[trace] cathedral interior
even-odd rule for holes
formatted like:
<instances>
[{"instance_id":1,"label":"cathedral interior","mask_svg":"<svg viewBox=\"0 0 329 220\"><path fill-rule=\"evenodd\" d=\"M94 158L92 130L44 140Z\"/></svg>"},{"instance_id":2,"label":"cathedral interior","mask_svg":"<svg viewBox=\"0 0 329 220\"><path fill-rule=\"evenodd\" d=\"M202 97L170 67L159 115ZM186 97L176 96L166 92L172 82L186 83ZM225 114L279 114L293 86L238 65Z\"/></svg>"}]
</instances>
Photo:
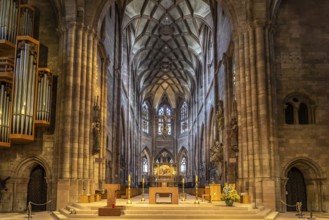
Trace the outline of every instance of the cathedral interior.
<instances>
[{"instance_id":1,"label":"cathedral interior","mask_svg":"<svg viewBox=\"0 0 329 220\"><path fill-rule=\"evenodd\" d=\"M171 174L168 184L179 185L183 178L186 189L195 187L197 180L200 188L210 184L235 183L238 193L250 195L250 201L280 212L292 211L286 204L303 203L303 210L329 212L329 73L329 28L328 21L329 1L321 0L83 0L0 0L0 212L26 211L28 200L37 203L52 202L40 208L46 210L56 210L70 203L78 202L80 196L104 190L106 184L116 183L125 186L131 181L131 187L138 188L144 179L147 187L161 183L159 172L164 176Z\"/></svg>"}]
</instances>

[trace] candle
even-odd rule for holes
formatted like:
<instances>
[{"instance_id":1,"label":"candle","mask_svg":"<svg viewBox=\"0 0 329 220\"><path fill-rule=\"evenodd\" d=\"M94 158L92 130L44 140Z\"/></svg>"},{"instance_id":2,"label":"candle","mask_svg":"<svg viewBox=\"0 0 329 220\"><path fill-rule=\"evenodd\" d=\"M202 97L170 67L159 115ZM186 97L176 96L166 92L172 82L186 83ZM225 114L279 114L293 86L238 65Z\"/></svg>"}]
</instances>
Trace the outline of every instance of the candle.
<instances>
[{"instance_id":1,"label":"candle","mask_svg":"<svg viewBox=\"0 0 329 220\"><path fill-rule=\"evenodd\" d=\"M142 177L142 183L144 183L144 177Z\"/></svg>"},{"instance_id":2,"label":"candle","mask_svg":"<svg viewBox=\"0 0 329 220\"><path fill-rule=\"evenodd\" d=\"M184 176L182 179L182 183L184 183Z\"/></svg>"},{"instance_id":3,"label":"candle","mask_svg":"<svg viewBox=\"0 0 329 220\"><path fill-rule=\"evenodd\" d=\"M131 176L129 174L128 176L128 181L132 180L131 179Z\"/></svg>"},{"instance_id":4,"label":"candle","mask_svg":"<svg viewBox=\"0 0 329 220\"><path fill-rule=\"evenodd\" d=\"M195 179L196 183L198 180L198 176L196 174Z\"/></svg>"}]
</instances>

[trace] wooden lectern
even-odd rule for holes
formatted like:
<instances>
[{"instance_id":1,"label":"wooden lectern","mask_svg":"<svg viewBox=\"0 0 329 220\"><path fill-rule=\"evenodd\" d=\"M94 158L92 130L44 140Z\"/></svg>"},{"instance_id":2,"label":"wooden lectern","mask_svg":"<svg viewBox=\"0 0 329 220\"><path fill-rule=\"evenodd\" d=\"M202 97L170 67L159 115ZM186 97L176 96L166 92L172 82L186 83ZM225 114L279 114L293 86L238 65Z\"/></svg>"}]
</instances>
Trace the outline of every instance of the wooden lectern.
<instances>
[{"instance_id":1,"label":"wooden lectern","mask_svg":"<svg viewBox=\"0 0 329 220\"><path fill-rule=\"evenodd\" d=\"M107 207L103 207L98 209L98 215L101 216L120 216L122 211L123 207L116 207L116 191L120 190L120 184L105 184L105 188L107 191Z\"/></svg>"},{"instance_id":2,"label":"wooden lectern","mask_svg":"<svg viewBox=\"0 0 329 220\"><path fill-rule=\"evenodd\" d=\"M220 201L221 199L221 185L219 184L209 184L210 192L210 197L211 201Z\"/></svg>"}]
</instances>

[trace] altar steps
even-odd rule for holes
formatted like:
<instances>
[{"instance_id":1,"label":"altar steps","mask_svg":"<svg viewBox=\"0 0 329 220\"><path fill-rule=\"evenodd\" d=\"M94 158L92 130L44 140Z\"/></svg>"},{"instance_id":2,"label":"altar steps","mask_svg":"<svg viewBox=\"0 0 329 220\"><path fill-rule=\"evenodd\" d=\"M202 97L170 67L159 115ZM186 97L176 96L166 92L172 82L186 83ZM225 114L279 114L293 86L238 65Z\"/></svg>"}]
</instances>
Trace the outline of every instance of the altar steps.
<instances>
[{"instance_id":1,"label":"altar steps","mask_svg":"<svg viewBox=\"0 0 329 220\"><path fill-rule=\"evenodd\" d=\"M171 219L178 220L188 219L211 220L219 219L232 220L244 219L248 220L275 219L278 213L263 208L253 209L249 206L240 207L239 205L232 207L228 207L223 204L217 204L205 203L197 205L192 204L186 205L156 204L158 205L139 204L126 206L123 211L122 215L120 217L112 216L98 216L98 206L87 206L77 203L73 204L53 213L57 220L67 220L72 219L77 220L84 219L95 219L99 220L103 219L126 220L138 219L149 220L167 220Z\"/></svg>"},{"instance_id":2,"label":"altar steps","mask_svg":"<svg viewBox=\"0 0 329 220\"><path fill-rule=\"evenodd\" d=\"M258 210L260 209L250 209L247 207L238 207L216 206L212 206L194 205L186 207L182 206L163 206L159 205L156 207L144 207L132 206L127 207L124 211L124 219L142 219L149 220L172 219L205 219L209 220L214 219L224 219L228 220L243 219L264 219L271 211L268 209Z\"/></svg>"}]
</instances>

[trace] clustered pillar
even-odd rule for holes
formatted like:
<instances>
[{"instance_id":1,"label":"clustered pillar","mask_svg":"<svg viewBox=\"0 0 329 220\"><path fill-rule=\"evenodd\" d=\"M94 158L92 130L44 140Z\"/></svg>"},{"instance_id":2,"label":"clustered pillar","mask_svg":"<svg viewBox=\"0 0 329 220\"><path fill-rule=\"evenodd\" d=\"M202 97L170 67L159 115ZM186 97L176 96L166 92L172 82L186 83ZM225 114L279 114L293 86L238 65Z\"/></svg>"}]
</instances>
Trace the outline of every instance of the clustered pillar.
<instances>
[{"instance_id":1,"label":"clustered pillar","mask_svg":"<svg viewBox=\"0 0 329 220\"><path fill-rule=\"evenodd\" d=\"M270 201L276 201L272 198L275 196L275 184L272 169L270 150L271 146L270 141L272 138L269 131L270 129L269 99L270 93L267 87L268 74L266 66L266 60L265 23L257 21L238 31L235 40L235 47L237 71L237 88L239 124L239 184L243 192L248 192L255 204L261 203L263 204ZM266 204L275 208L275 204L270 204Z\"/></svg>"},{"instance_id":2,"label":"clustered pillar","mask_svg":"<svg viewBox=\"0 0 329 220\"><path fill-rule=\"evenodd\" d=\"M82 24L71 23L62 30L60 51L62 58L62 70L59 89L62 102L60 104L60 115L59 120L60 134L57 139L59 148L58 156L60 172L57 189L57 207L59 208L70 202L77 202L80 195L94 194L95 190L102 186L100 183L104 182L105 176L101 173L105 173L104 156L104 140L105 132L101 132L100 142L102 147L99 153L95 154L92 147L93 145L92 126L93 105L96 95L101 96L95 93L99 86L95 80L97 72L98 44L98 38L94 31ZM101 110L106 102L105 98L99 98ZM106 90L106 86L101 86L103 90ZM101 117L103 117L104 111L101 111Z\"/></svg>"}]
</instances>

